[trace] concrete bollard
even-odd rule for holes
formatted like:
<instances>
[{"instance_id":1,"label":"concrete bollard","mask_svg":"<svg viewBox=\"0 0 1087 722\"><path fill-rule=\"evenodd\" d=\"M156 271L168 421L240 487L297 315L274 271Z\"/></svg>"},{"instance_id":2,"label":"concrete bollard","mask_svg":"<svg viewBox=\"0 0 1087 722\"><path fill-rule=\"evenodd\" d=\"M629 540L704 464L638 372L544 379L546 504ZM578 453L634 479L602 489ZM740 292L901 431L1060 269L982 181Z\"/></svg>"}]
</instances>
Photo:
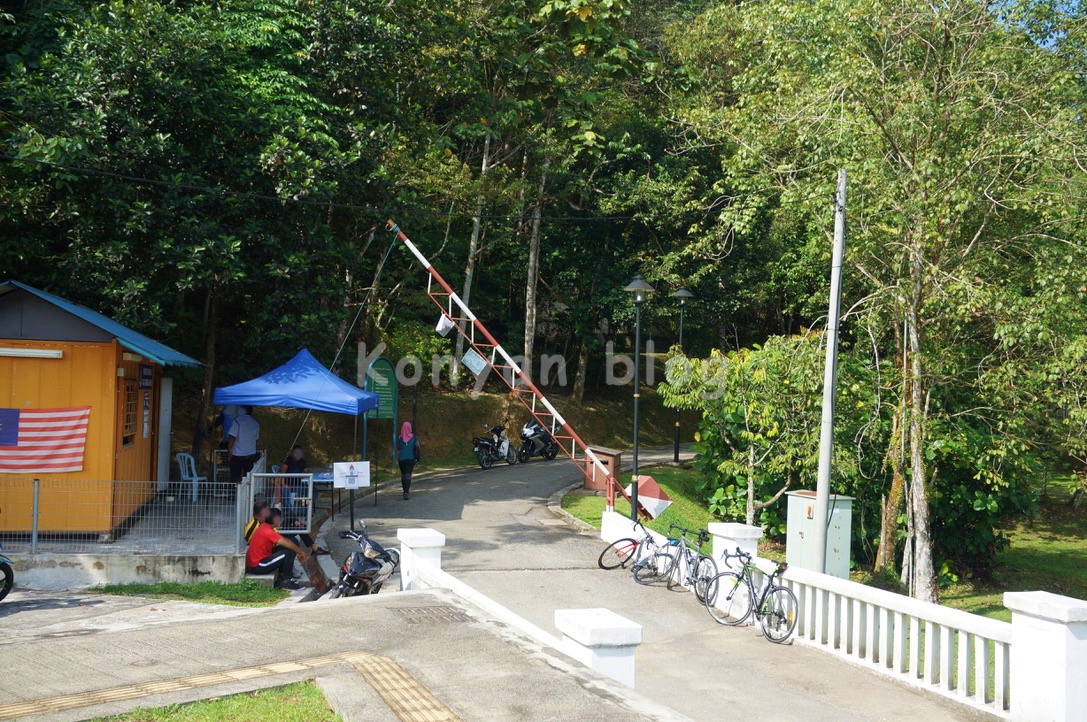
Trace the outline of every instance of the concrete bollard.
<instances>
[{"instance_id":1,"label":"concrete bollard","mask_svg":"<svg viewBox=\"0 0 1087 722\"><path fill-rule=\"evenodd\" d=\"M400 568L401 588L402 592L420 587L415 583L416 569L420 566L429 566L440 570L442 549L445 545L446 541L445 535L431 528L403 528L397 530L397 538L401 543L401 559Z\"/></svg>"},{"instance_id":2,"label":"concrete bollard","mask_svg":"<svg viewBox=\"0 0 1087 722\"><path fill-rule=\"evenodd\" d=\"M555 611L555 625L563 634L563 650L573 658L588 667L629 687L635 687L635 649L642 640L642 626L606 609L596 608L592 609L568 609Z\"/></svg>"},{"instance_id":3,"label":"concrete bollard","mask_svg":"<svg viewBox=\"0 0 1087 722\"><path fill-rule=\"evenodd\" d=\"M764 535L761 528L744 524L728 522L730 523L708 523L708 531L713 535L712 554L719 571L726 571L730 569L738 571L741 566L734 558L729 565L725 563L724 558L725 552L735 554L738 546L743 552L750 554L753 558L757 556L757 542Z\"/></svg>"},{"instance_id":4,"label":"concrete bollard","mask_svg":"<svg viewBox=\"0 0 1087 722\"><path fill-rule=\"evenodd\" d=\"M1005 592L1004 605L1012 611L1012 647L1010 677L1015 682L1011 698L1011 719L1020 722L1084 719L1087 708L1087 686L1083 682L1083 670L1087 669L1087 602L1042 591L1026 592Z\"/></svg>"}]
</instances>

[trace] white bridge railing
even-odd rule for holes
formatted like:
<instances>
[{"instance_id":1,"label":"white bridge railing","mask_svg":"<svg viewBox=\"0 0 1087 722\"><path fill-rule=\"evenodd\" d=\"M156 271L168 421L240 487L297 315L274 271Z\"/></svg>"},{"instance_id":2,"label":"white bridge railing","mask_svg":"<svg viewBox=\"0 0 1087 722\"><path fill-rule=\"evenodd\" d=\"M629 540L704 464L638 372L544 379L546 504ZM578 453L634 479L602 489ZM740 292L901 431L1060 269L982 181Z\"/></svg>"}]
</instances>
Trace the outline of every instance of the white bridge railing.
<instances>
[{"instance_id":1,"label":"white bridge railing","mask_svg":"<svg viewBox=\"0 0 1087 722\"><path fill-rule=\"evenodd\" d=\"M1006 716L1010 708L1010 658L1013 625L796 567L790 567L782 580L797 596L800 612L795 636L797 640L861 663L880 673L894 676L912 685L925 687L991 713Z\"/></svg>"},{"instance_id":2,"label":"white bridge railing","mask_svg":"<svg viewBox=\"0 0 1087 722\"><path fill-rule=\"evenodd\" d=\"M794 638L915 687L934 692L992 716L1019 722L1087 722L1087 687L1082 676L1087 666L1087 602L1046 592L1005 592L1004 605L1012 611L1012 623L1002 622L793 566L784 573L782 583L791 588L799 601L799 616ZM723 554L740 548L753 555L762 530L740 524L710 524L718 566L723 569ZM774 563L756 558L755 563L769 569Z\"/></svg>"}]
</instances>

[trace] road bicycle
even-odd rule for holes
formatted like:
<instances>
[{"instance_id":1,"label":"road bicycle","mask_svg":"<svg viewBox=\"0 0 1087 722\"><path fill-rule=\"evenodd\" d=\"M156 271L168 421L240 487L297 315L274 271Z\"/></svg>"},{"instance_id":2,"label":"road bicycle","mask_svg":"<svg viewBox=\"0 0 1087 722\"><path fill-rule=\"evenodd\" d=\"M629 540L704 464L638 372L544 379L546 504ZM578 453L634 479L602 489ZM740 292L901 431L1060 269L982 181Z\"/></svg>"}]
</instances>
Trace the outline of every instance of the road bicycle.
<instances>
[{"instance_id":1,"label":"road bicycle","mask_svg":"<svg viewBox=\"0 0 1087 722\"><path fill-rule=\"evenodd\" d=\"M646 585L657 579L665 568L670 568L673 559L670 553L658 543L652 533L639 522L634 522L642 534L642 539L626 538L617 540L604 549L598 560L598 567L607 570L630 567L636 580Z\"/></svg>"},{"instance_id":2,"label":"road bicycle","mask_svg":"<svg viewBox=\"0 0 1087 722\"><path fill-rule=\"evenodd\" d=\"M735 626L743 624L754 614L758 619L763 635L771 642L782 643L791 636L797 623L798 603L794 593L789 589L775 583L789 566L784 562L776 562L774 571L767 576L760 589L755 586L754 575L763 573L752 561L752 556L737 548L736 554L725 554L724 560L727 565L730 558L737 558L742 562L741 572L727 571L716 575L707 585L705 605L711 616L720 624Z\"/></svg>"},{"instance_id":3,"label":"road bicycle","mask_svg":"<svg viewBox=\"0 0 1087 722\"><path fill-rule=\"evenodd\" d=\"M639 557L638 551L643 545L656 544L652 536L639 521L635 523L644 535L642 539L624 538L614 541L605 548L598 559L598 565L601 569L608 570L619 568L624 568L634 559Z\"/></svg>"},{"instance_id":4,"label":"road bicycle","mask_svg":"<svg viewBox=\"0 0 1087 722\"><path fill-rule=\"evenodd\" d=\"M642 584L650 584L660 579L666 573L674 568L675 556L670 550L677 540L669 540L668 545L664 546L658 543L651 532L639 522L634 522L643 535L641 539L629 538L619 539L605 548L598 560L598 564L602 569L609 570L629 566L636 581Z\"/></svg>"},{"instance_id":5,"label":"road bicycle","mask_svg":"<svg viewBox=\"0 0 1087 722\"><path fill-rule=\"evenodd\" d=\"M709 556L701 553L701 548L711 537L708 531L687 529L671 523L669 532L676 531L680 532L675 545L678 551L674 556L671 569L667 569L668 589L681 584L692 589L699 603L705 603L708 584L718 575L718 569L714 560ZM697 545L686 536L688 535L697 536ZM677 567L680 573L676 575Z\"/></svg>"}]
</instances>

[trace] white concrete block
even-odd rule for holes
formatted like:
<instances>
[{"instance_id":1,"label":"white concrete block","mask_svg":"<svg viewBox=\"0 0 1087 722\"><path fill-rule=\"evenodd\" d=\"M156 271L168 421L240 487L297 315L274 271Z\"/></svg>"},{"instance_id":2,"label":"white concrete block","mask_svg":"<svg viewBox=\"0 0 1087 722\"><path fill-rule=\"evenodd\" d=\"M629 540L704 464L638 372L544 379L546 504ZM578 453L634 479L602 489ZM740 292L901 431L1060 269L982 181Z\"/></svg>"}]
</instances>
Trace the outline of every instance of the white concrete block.
<instances>
[{"instance_id":1,"label":"white concrete block","mask_svg":"<svg viewBox=\"0 0 1087 722\"><path fill-rule=\"evenodd\" d=\"M642 637L642 626L606 609L558 609L555 614L555 625L563 634L563 649L570 656L588 667L632 688L635 682L634 652Z\"/></svg>"},{"instance_id":2,"label":"white concrete block","mask_svg":"<svg viewBox=\"0 0 1087 722\"><path fill-rule=\"evenodd\" d=\"M1011 678L1014 684L1011 700L1011 719L1020 722L1087 720L1087 685L1083 684L1083 670L1087 669L1087 602L1045 592L1032 592L1009 592L1004 595L1005 606L1012 610L1012 635Z\"/></svg>"},{"instance_id":3,"label":"white concrete block","mask_svg":"<svg viewBox=\"0 0 1087 722\"><path fill-rule=\"evenodd\" d=\"M441 554L446 542L445 535L431 528L402 528L397 530L397 537L401 544L401 560L400 567L401 589L406 591L416 588L416 569L420 566L426 566L441 569Z\"/></svg>"},{"instance_id":4,"label":"white concrete block","mask_svg":"<svg viewBox=\"0 0 1087 722\"><path fill-rule=\"evenodd\" d=\"M611 647L637 645L642 641L642 626L625 618L618 614L607 609L596 608L594 609L564 609L555 611L555 626L566 636L587 647Z\"/></svg>"},{"instance_id":5,"label":"white concrete block","mask_svg":"<svg viewBox=\"0 0 1087 722\"><path fill-rule=\"evenodd\" d=\"M759 527L738 523L728 522L722 523L717 522L708 524L708 530L713 537L712 550L712 556L717 565L719 571L725 571L729 569L739 569L741 565L734 559L727 565L724 558L726 553L735 554L738 548L753 557L757 557L757 541L763 537L763 530Z\"/></svg>"}]
</instances>

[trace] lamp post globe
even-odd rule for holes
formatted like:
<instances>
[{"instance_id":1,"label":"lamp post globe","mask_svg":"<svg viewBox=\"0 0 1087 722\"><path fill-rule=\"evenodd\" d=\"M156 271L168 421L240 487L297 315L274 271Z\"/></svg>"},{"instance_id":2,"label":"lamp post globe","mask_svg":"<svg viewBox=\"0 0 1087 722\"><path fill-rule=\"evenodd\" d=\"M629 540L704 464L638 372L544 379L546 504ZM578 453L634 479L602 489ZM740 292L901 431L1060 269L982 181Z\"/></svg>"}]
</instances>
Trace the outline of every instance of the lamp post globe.
<instances>
[{"instance_id":1,"label":"lamp post globe","mask_svg":"<svg viewBox=\"0 0 1087 722\"><path fill-rule=\"evenodd\" d=\"M689 291L684 287L681 287L672 294L672 298L677 299L680 306L680 313L678 346L681 352L683 351L683 333L684 311L686 300L694 298L694 294ZM680 411L677 407L676 411L674 445L674 462L678 464L680 460L680 439L681 435L680 424Z\"/></svg>"},{"instance_id":2,"label":"lamp post globe","mask_svg":"<svg viewBox=\"0 0 1087 722\"><path fill-rule=\"evenodd\" d=\"M638 494L639 472L638 456L639 448L639 409L641 369L640 364L641 356L640 352L641 344L641 311L650 294L655 290L641 275L636 275L630 284L623 289L633 294L636 313L634 358L635 364L633 423L632 475L631 490L631 520L638 520Z\"/></svg>"}]
</instances>

